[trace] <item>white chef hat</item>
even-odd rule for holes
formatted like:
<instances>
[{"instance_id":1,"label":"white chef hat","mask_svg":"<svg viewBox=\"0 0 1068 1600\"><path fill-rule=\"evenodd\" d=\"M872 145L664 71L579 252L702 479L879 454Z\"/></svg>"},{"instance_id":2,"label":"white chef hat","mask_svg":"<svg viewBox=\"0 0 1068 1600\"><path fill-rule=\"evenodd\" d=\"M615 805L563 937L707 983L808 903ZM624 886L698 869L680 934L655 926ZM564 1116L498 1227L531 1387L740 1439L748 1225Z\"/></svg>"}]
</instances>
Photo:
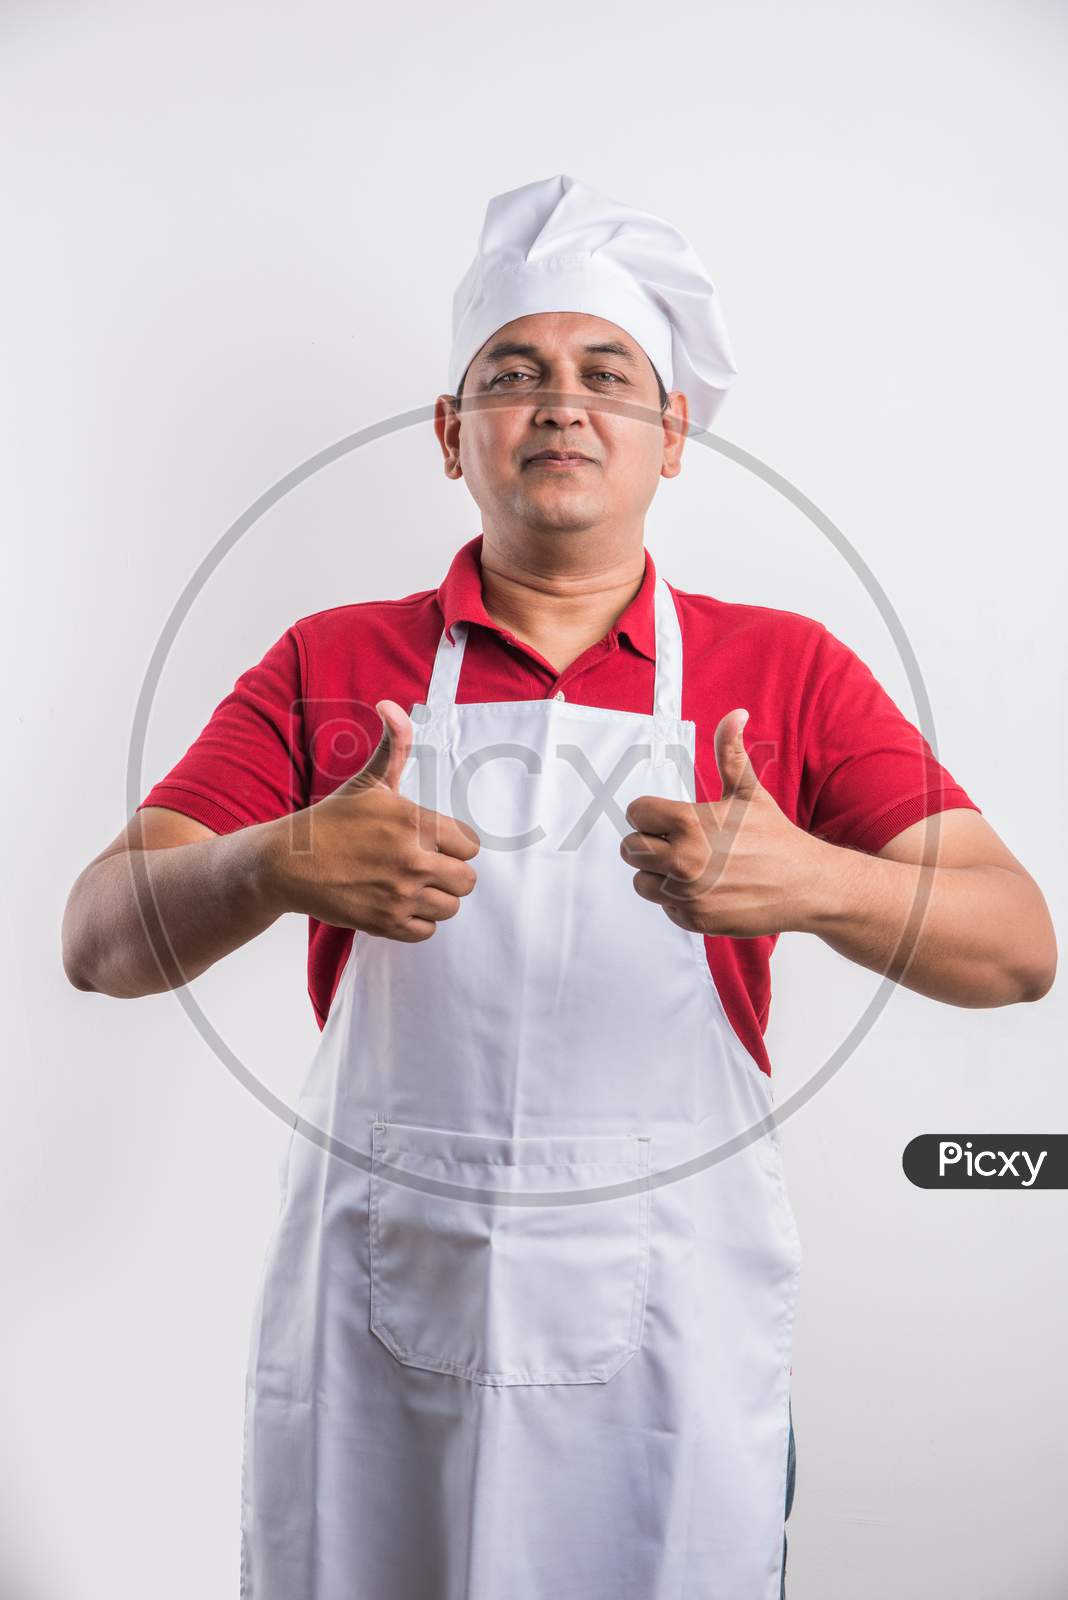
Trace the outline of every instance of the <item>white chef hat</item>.
<instances>
[{"instance_id":1,"label":"white chef hat","mask_svg":"<svg viewBox=\"0 0 1068 1600\"><path fill-rule=\"evenodd\" d=\"M584 312L615 323L633 337L649 357L667 389L686 392L691 422L701 429L709 426L737 373L714 286L686 237L665 220L614 201L567 175L557 175L499 194L489 201L475 257L453 296L453 339L447 380L454 395L472 358L491 335L507 323L524 315L554 311Z\"/></svg>"}]
</instances>

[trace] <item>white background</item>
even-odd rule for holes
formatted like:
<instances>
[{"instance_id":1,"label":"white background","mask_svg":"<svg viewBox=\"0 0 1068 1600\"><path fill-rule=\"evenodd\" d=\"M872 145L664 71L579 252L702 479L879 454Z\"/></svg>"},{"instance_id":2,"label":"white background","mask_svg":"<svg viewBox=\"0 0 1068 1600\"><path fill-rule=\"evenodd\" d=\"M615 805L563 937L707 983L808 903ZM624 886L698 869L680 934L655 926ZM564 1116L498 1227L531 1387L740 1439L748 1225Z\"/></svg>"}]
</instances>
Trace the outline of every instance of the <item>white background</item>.
<instances>
[{"instance_id":1,"label":"white background","mask_svg":"<svg viewBox=\"0 0 1068 1600\"><path fill-rule=\"evenodd\" d=\"M284 1130L220 1065L173 995L124 1002L71 989L60 966L59 920L73 877L126 822L133 710L156 637L199 561L256 496L320 448L445 390L451 302L491 194L562 171L671 220L689 235L718 286L741 374L715 429L787 476L840 526L873 568L908 630L934 704L939 754L1061 911L1064 899L1063 556L1066 13L1048 4L744 6L414 7L90 4L7 5L2 22L6 240L2 263L6 702L3 1195L0 1593L4 1600L167 1600L236 1595L244 1363L253 1298L274 1211ZM1068 1585L1065 1194L921 1192L902 1177L900 1152L915 1133L1065 1131L1064 982L1037 1006L962 1011L900 991L843 1071L783 1131L805 1258L793 1370L798 1473L788 1569L790 1600L1055 1600ZM178 637L153 711L140 795L180 757L232 683L300 615L335 604L432 588L480 520L463 484L445 480L430 425L422 423L329 468L277 506L225 561ZM675 585L816 615L856 649L913 717L907 681L873 602L801 515L722 456L690 444L681 478L660 484L646 542ZM318 1035L305 992L306 925L289 918L194 985L199 1002L235 1051L280 1092L295 1092ZM877 982L810 938L780 942L770 1039L780 1104L851 1027Z\"/></svg>"}]
</instances>

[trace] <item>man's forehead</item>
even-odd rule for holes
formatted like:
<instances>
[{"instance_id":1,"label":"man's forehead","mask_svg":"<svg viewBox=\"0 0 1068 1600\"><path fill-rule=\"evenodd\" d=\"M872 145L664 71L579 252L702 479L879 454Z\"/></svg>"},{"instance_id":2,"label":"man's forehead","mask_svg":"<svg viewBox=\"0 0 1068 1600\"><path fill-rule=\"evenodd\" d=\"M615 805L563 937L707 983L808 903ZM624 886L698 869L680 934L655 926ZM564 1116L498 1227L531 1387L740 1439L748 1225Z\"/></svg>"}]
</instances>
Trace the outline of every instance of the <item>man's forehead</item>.
<instances>
[{"instance_id":1,"label":"man's forehead","mask_svg":"<svg viewBox=\"0 0 1068 1600\"><path fill-rule=\"evenodd\" d=\"M539 354L565 350L570 353L600 352L617 354L621 359L637 365L644 353L636 341L617 324L589 314L552 312L529 314L502 325L485 343L472 362L472 367L519 353Z\"/></svg>"}]
</instances>

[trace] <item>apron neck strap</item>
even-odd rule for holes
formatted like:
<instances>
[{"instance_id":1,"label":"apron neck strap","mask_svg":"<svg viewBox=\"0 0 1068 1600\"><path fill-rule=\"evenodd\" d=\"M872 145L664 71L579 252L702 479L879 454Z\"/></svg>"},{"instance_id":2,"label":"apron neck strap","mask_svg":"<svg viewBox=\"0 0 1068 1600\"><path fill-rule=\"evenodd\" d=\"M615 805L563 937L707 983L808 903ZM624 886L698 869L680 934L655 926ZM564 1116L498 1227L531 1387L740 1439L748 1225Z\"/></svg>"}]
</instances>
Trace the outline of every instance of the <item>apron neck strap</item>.
<instances>
[{"instance_id":1,"label":"apron neck strap","mask_svg":"<svg viewBox=\"0 0 1068 1600\"><path fill-rule=\"evenodd\" d=\"M654 695L654 715L674 721L682 721L683 645L681 627L675 602L666 582L659 574L655 583L654 600L656 663Z\"/></svg>"},{"instance_id":2,"label":"apron neck strap","mask_svg":"<svg viewBox=\"0 0 1068 1600\"><path fill-rule=\"evenodd\" d=\"M656 658L653 713L658 717L680 722L682 716L682 633L675 602L664 579L657 575L654 591ZM456 695L468 632L468 623L458 621L453 628L455 644L451 643L444 628L438 644L426 704L426 719L436 718L456 705Z\"/></svg>"}]
</instances>

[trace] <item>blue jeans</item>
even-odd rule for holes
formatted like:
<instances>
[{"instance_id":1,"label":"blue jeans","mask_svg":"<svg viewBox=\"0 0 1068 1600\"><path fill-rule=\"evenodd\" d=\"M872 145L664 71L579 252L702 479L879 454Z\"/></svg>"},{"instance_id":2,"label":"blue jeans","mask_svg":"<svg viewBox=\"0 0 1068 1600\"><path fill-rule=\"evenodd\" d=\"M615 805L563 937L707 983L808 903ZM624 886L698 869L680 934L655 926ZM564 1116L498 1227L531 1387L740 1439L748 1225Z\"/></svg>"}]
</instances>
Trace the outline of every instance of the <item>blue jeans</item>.
<instances>
[{"instance_id":1,"label":"blue jeans","mask_svg":"<svg viewBox=\"0 0 1068 1600\"><path fill-rule=\"evenodd\" d=\"M789 1517L794 1497L796 1470L796 1453L794 1433L792 1421L792 1404L790 1410L790 1419L785 1506L785 1519ZM787 1538L784 1530L783 1559L780 1592L780 1600L785 1600L785 1576L787 1549Z\"/></svg>"}]
</instances>

